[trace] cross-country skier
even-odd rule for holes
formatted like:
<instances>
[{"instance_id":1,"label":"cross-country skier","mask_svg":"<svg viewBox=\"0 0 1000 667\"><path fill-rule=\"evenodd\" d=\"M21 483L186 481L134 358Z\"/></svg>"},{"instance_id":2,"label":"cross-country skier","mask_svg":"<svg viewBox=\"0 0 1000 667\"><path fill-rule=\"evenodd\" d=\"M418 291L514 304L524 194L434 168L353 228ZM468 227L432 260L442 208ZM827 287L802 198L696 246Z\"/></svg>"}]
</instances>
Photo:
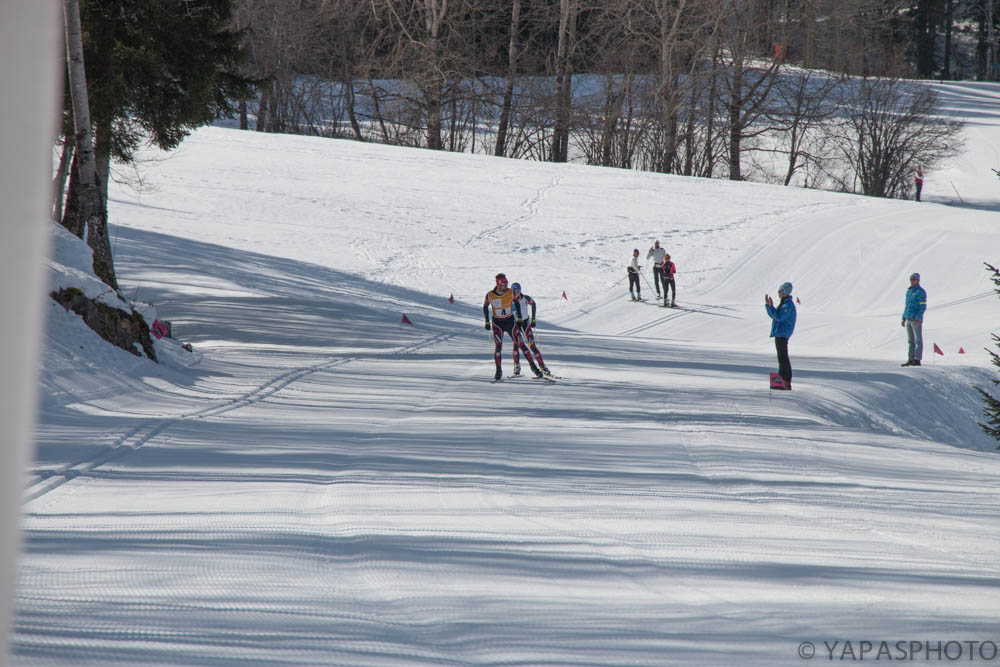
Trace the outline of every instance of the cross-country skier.
<instances>
[{"instance_id":1,"label":"cross-country skier","mask_svg":"<svg viewBox=\"0 0 1000 667\"><path fill-rule=\"evenodd\" d=\"M664 302L663 305L673 307L675 306L676 289L674 276L676 273L676 266L672 261L668 252L664 256L664 261L662 267L663 293ZM668 299L668 291L672 292L672 296Z\"/></svg>"},{"instance_id":2,"label":"cross-country skier","mask_svg":"<svg viewBox=\"0 0 1000 667\"><path fill-rule=\"evenodd\" d=\"M504 331L509 334L513 342L513 360L516 369L519 365L519 331L514 312L514 304L513 295L507 286L507 279L504 273L498 273L495 278L496 288L486 293L483 309L485 320L485 329L491 330L490 314L492 310L492 333L495 345L494 357L496 366L495 375L495 380L502 379L501 355Z\"/></svg>"},{"instance_id":3,"label":"cross-country skier","mask_svg":"<svg viewBox=\"0 0 1000 667\"><path fill-rule=\"evenodd\" d=\"M535 342L533 331L536 320L536 303L532 298L521 291L521 285L516 282L510 286L513 293L515 313L520 331L520 346L535 375L539 377L543 374L551 376L551 373L544 363L540 351ZM518 365L515 365L515 375L519 374L520 370ZM532 352L537 360L537 368L532 359ZM530 307L530 317L526 316Z\"/></svg>"},{"instance_id":4,"label":"cross-country skier","mask_svg":"<svg viewBox=\"0 0 1000 667\"><path fill-rule=\"evenodd\" d=\"M633 255L627 269L629 280L629 287L631 299L635 301L641 300L641 295L640 274L641 266L638 264L640 252L637 248L633 250Z\"/></svg>"},{"instance_id":5,"label":"cross-country skier","mask_svg":"<svg viewBox=\"0 0 1000 667\"><path fill-rule=\"evenodd\" d=\"M776 309L770 296L765 294L766 312L773 321L770 336L774 338L779 367L778 374L780 381L771 386L775 389L791 390L792 369L788 355L788 340L793 333L796 321L796 308L791 295L793 285L789 282L785 282L777 289L780 302Z\"/></svg>"},{"instance_id":6,"label":"cross-country skier","mask_svg":"<svg viewBox=\"0 0 1000 667\"><path fill-rule=\"evenodd\" d=\"M661 295L661 290L660 285L663 277L662 270L662 266L665 254L665 249L660 246L660 241L656 240L653 247L650 248L647 254L647 259L653 258L654 262L653 270L654 284L658 299Z\"/></svg>"}]
</instances>

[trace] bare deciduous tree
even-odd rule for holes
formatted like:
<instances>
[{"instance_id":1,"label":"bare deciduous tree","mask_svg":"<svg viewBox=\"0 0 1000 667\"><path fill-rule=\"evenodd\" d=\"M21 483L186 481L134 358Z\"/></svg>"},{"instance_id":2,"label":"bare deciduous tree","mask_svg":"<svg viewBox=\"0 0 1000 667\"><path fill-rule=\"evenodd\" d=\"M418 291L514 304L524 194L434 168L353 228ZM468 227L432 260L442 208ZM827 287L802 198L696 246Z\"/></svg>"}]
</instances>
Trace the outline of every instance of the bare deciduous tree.
<instances>
[{"instance_id":1,"label":"bare deciduous tree","mask_svg":"<svg viewBox=\"0 0 1000 667\"><path fill-rule=\"evenodd\" d=\"M579 0L560 0L557 48L555 58L555 95L554 122L550 159L554 162L564 162L568 160L571 109L572 103L572 77L573 71L572 62L576 41L577 18L579 7Z\"/></svg>"},{"instance_id":2,"label":"bare deciduous tree","mask_svg":"<svg viewBox=\"0 0 1000 667\"><path fill-rule=\"evenodd\" d=\"M887 78L866 78L848 82L842 106L844 117L839 124L836 139L839 151L850 168L850 173L862 194L880 197L905 197L909 195L913 171L920 165L926 173L936 164L956 154L963 147L959 135L963 124L936 115L937 100L933 90L922 84L893 77Z\"/></svg>"},{"instance_id":3,"label":"bare deciduous tree","mask_svg":"<svg viewBox=\"0 0 1000 667\"><path fill-rule=\"evenodd\" d=\"M497 129L497 133L494 150L494 155L499 156L505 155L513 105L513 95L517 73L517 67L520 54L519 37L521 17L521 0L512 0L508 42L508 63L503 95Z\"/></svg>"}]
</instances>

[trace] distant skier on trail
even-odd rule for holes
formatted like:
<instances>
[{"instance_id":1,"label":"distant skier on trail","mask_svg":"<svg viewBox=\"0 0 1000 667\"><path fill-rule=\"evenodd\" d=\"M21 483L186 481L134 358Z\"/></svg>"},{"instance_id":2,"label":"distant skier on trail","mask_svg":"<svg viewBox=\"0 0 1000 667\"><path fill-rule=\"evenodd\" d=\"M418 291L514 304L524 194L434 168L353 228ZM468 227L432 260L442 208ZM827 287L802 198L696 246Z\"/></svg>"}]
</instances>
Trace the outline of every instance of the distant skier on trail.
<instances>
[{"instance_id":1,"label":"distant skier on trail","mask_svg":"<svg viewBox=\"0 0 1000 667\"><path fill-rule=\"evenodd\" d=\"M915 197L915 201L921 201L921 194L923 183L923 175L922 168L918 166L915 171L914 177Z\"/></svg>"},{"instance_id":2,"label":"distant skier on trail","mask_svg":"<svg viewBox=\"0 0 1000 667\"><path fill-rule=\"evenodd\" d=\"M653 247L650 248L647 254L647 259L653 258L654 262L653 270L654 284L657 294L658 299L661 295L661 290L660 285L663 277L662 270L662 266L666 252L660 245L660 241L656 240Z\"/></svg>"},{"instance_id":3,"label":"distant skier on trail","mask_svg":"<svg viewBox=\"0 0 1000 667\"><path fill-rule=\"evenodd\" d=\"M776 308L770 295L765 295L766 312L773 321L770 336L774 338L779 368L777 374L772 374L771 383L771 389L791 390L792 370L788 354L788 341L794 331L797 316L795 304L791 296L793 285L789 282L785 282L778 288L779 304Z\"/></svg>"},{"instance_id":4,"label":"distant skier on trail","mask_svg":"<svg viewBox=\"0 0 1000 667\"><path fill-rule=\"evenodd\" d=\"M539 378L543 373L551 377L551 373L544 363L540 351L535 342L533 331L536 320L536 302L529 296L523 293L520 284L516 282L510 286L513 293L515 313L521 334L520 339L520 347L535 375ZM519 365L515 364L514 375L519 375L520 371ZM537 360L537 368L531 357L532 352ZM530 307L530 318L526 315Z\"/></svg>"},{"instance_id":5,"label":"distant skier on trail","mask_svg":"<svg viewBox=\"0 0 1000 667\"><path fill-rule=\"evenodd\" d=\"M920 366L922 357L922 322L926 308L927 295L925 290L919 285L920 277L919 273L913 273L910 277L910 286L906 293L901 325L906 328L908 341L908 360L901 366Z\"/></svg>"},{"instance_id":6,"label":"distant skier on trail","mask_svg":"<svg viewBox=\"0 0 1000 667\"><path fill-rule=\"evenodd\" d=\"M496 368L494 378L496 382L503 378L501 358L504 331L509 334L513 342L513 359L515 368L519 368L519 329L515 318L513 292L507 288L507 279L504 273L498 273L495 277L496 284L495 288L486 293L483 307L484 317L486 318L485 327L488 331L492 329L492 333L495 345L494 355ZM489 318L492 311L492 326Z\"/></svg>"},{"instance_id":7,"label":"distant skier on trail","mask_svg":"<svg viewBox=\"0 0 1000 667\"><path fill-rule=\"evenodd\" d=\"M640 252L637 248L633 250L633 255L627 269L629 280L629 288L632 301L641 301L640 271L642 267L638 264Z\"/></svg>"},{"instance_id":8,"label":"distant skier on trail","mask_svg":"<svg viewBox=\"0 0 1000 667\"><path fill-rule=\"evenodd\" d=\"M664 306L675 307L676 289L675 281L676 267L668 252L664 257L662 268L663 292ZM670 291L671 296L668 300L668 290Z\"/></svg>"}]
</instances>

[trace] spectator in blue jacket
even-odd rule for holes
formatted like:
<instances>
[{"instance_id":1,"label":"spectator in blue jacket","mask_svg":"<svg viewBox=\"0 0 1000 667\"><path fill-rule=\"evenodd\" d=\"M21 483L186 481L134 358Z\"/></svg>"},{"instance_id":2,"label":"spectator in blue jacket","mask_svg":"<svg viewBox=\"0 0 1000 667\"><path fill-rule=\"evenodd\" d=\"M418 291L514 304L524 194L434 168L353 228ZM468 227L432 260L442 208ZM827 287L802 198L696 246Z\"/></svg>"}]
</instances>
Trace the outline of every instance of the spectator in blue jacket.
<instances>
[{"instance_id":1,"label":"spectator in blue jacket","mask_svg":"<svg viewBox=\"0 0 1000 667\"><path fill-rule=\"evenodd\" d=\"M788 340L794 331L796 320L796 308L791 296L793 285L789 282L785 282L778 288L779 304L776 308L770 295L765 295L766 312L773 321L770 336L774 338L779 368L778 373L784 385L782 389L791 390L792 370L788 354Z\"/></svg>"},{"instance_id":2,"label":"spectator in blue jacket","mask_svg":"<svg viewBox=\"0 0 1000 667\"><path fill-rule=\"evenodd\" d=\"M905 307L903 312L901 325L906 328L908 341L908 359L902 366L921 366L923 344L922 339L922 323L926 306L926 292L919 284L920 277L918 272L910 275L910 286L906 292Z\"/></svg>"}]
</instances>

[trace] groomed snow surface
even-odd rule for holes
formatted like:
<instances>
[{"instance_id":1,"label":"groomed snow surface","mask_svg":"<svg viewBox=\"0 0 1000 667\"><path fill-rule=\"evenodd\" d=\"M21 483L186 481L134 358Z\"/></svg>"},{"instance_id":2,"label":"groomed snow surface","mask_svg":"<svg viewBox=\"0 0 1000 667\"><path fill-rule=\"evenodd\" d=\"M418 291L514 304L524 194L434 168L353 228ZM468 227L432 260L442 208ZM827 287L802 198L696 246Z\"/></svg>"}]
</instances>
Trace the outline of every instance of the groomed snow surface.
<instances>
[{"instance_id":1,"label":"groomed snow surface","mask_svg":"<svg viewBox=\"0 0 1000 667\"><path fill-rule=\"evenodd\" d=\"M27 489L13 641L14 665L608 665L769 666L819 663L873 661L882 641L898 663L964 662L998 664L1000 454L977 426L983 406L974 389L997 377L984 350L1000 327L1000 306L982 262L1000 263L1000 184L989 168L1000 168L1000 90L993 84L941 84L946 105L969 122L965 155L927 177L921 204L779 187L205 128L171 154L147 153L142 190L115 187L110 207L118 269L125 292L173 323L175 340L158 342L159 365L110 347L56 303L50 303L36 456ZM483 327L482 300L501 270L538 301L538 340L556 383L521 378L493 385L492 343ZM800 303L792 342L793 392L771 392L767 375L777 365L762 301L787 279ZM908 275L917 270L928 292L923 367L902 369L907 343L900 321ZM657 307L645 255L658 238L678 264L678 310ZM86 255L55 230L54 282L86 269ZM644 303L629 302L624 269L634 247L642 251ZM502 364L512 370L509 339Z\"/></svg>"}]
</instances>

